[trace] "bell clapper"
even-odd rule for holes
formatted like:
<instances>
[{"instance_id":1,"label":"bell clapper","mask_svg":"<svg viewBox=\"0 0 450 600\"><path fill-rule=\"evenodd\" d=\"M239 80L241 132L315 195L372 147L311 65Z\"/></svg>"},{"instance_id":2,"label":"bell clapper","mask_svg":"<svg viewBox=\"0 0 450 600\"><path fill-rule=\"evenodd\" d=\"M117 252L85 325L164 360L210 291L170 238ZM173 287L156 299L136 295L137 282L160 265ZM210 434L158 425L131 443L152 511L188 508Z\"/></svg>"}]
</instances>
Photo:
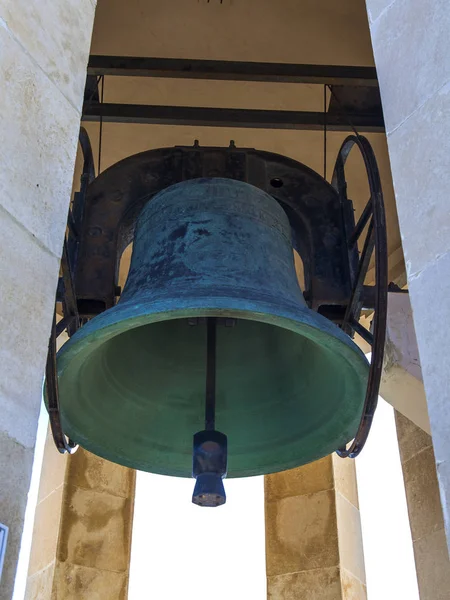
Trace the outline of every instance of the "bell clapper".
<instances>
[{"instance_id":1,"label":"bell clapper","mask_svg":"<svg viewBox=\"0 0 450 600\"><path fill-rule=\"evenodd\" d=\"M207 349L206 364L205 422L205 429L194 435L193 452L193 476L196 480L192 502L200 506L216 507L226 503L226 496L222 479L227 475L227 437L222 433L215 430L216 377L216 349L217 317L208 317L206 321L206 345Z\"/></svg>"},{"instance_id":2,"label":"bell clapper","mask_svg":"<svg viewBox=\"0 0 450 600\"><path fill-rule=\"evenodd\" d=\"M217 321L216 317L208 317L206 325L207 327L207 350L206 383L205 406L205 430L212 431L215 429L215 413L216 391L216 353Z\"/></svg>"}]
</instances>

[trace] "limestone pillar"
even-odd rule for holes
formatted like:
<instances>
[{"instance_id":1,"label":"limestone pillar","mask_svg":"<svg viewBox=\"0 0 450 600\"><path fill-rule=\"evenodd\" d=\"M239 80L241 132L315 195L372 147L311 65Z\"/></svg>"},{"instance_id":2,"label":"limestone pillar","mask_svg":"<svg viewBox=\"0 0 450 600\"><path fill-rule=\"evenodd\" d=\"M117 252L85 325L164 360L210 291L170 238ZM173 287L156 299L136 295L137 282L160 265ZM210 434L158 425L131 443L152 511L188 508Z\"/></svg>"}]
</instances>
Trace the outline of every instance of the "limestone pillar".
<instances>
[{"instance_id":1,"label":"limestone pillar","mask_svg":"<svg viewBox=\"0 0 450 600\"><path fill-rule=\"evenodd\" d=\"M408 293L388 293L388 302L387 326L384 365L380 388L380 395L397 410L418 426L429 434L431 433L417 342L415 334L411 304Z\"/></svg>"},{"instance_id":2,"label":"limestone pillar","mask_svg":"<svg viewBox=\"0 0 450 600\"><path fill-rule=\"evenodd\" d=\"M420 597L421 600L447 600L450 596L450 562L447 552L445 531L435 466L435 460L431 437L400 413L396 411L396 424L408 509L414 552Z\"/></svg>"},{"instance_id":3,"label":"limestone pillar","mask_svg":"<svg viewBox=\"0 0 450 600\"><path fill-rule=\"evenodd\" d=\"M300 598L308 598L316 600L366 600L366 590L365 573L355 468L354 462L349 459L341 459L335 455L296 469L266 476L265 482L266 534L266 553L268 600L296 600Z\"/></svg>"},{"instance_id":4,"label":"limestone pillar","mask_svg":"<svg viewBox=\"0 0 450 600\"><path fill-rule=\"evenodd\" d=\"M61 251L69 204L87 65L95 7L95 0L60 0L56 1L0 0L0 240L0 366L0 521L10 528L3 575L0 584L0 600L11 600L31 472L48 338L50 330Z\"/></svg>"},{"instance_id":5,"label":"limestone pillar","mask_svg":"<svg viewBox=\"0 0 450 600\"><path fill-rule=\"evenodd\" d=\"M135 486L135 472L100 458L82 449L66 459L64 482L58 485L60 478L56 475L62 468L56 449L49 447L52 453L44 456L44 465L41 487L54 488L46 497L42 491L42 497L37 507L26 595L26 600L96 600L106 598L110 600L126 600L127 596Z\"/></svg>"},{"instance_id":6,"label":"limestone pillar","mask_svg":"<svg viewBox=\"0 0 450 600\"><path fill-rule=\"evenodd\" d=\"M439 485L448 541L450 540L450 376L448 346L450 327L450 221L449 200L450 178L450 58L449 46L450 13L448 0L366 0L374 55L378 73L396 201L423 377L427 399Z\"/></svg>"},{"instance_id":7,"label":"limestone pillar","mask_svg":"<svg viewBox=\"0 0 450 600\"><path fill-rule=\"evenodd\" d=\"M27 582L26 595L27 600L37 598L44 600L50 599L56 561L56 555L63 501L65 476L68 456L60 454L55 448L51 432L48 428L44 449L44 453L35 515Z\"/></svg>"}]
</instances>

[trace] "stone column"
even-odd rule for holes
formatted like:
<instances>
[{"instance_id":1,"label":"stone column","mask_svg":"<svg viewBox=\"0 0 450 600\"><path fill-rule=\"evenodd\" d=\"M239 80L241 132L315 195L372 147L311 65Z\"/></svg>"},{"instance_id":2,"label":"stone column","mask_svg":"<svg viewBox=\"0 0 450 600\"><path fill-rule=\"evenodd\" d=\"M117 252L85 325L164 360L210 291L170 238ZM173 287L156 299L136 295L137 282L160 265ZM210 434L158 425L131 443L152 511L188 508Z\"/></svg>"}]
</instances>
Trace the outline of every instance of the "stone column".
<instances>
[{"instance_id":1,"label":"stone column","mask_svg":"<svg viewBox=\"0 0 450 600\"><path fill-rule=\"evenodd\" d=\"M435 460L431 437L400 413L396 411L396 424L409 516L420 596L420 600L447 600L450 596L450 562L447 552L445 531L435 466Z\"/></svg>"},{"instance_id":2,"label":"stone column","mask_svg":"<svg viewBox=\"0 0 450 600\"><path fill-rule=\"evenodd\" d=\"M50 429L48 429L46 439L35 515L27 583L26 596L27 600L32 598L45 600L50 599L56 561L56 555L62 509L66 468L68 456L60 454L55 447Z\"/></svg>"},{"instance_id":3,"label":"stone column","mask_svg":"<svg viewBox=\"0 0 450 600\"><path fill-rule=\"evenodd\" d=\"M9 526L9 537L0 591L0 600L11 600L30 479L48 338L50 330L61 250L70 196L95 4L94 0L61 0L55 1L0 0L0 165L0 239L0 362L2 371L0 383L0 521Z\"/></svg>"},{"instance_id":4,"label":"stone column","mask_svg":"<svg viewBox=\"0 0 450 600\"><path fill-rule=\"evenodd\" d=\"M409 293L388 293L388 310L384 366L380 389L380 395L397 410L429 434L431 433L419 354L413 321L413 317Z\"/></svg>"},{"instance_id":5,"label":"stone column","mask_svg":"<svg viewBox=\"0 0 450 600\"><path fill-rule=\"evenodd\" d=\"M96 600L100 598L111 600L126 600L127 596L135 486L135 472L100 458L82 449L66 459L65 479L60 485L61 460L49 437L49 445L46 449L40 494L41 499L37 507L26 595L26 600ZM53 489L46 496L42 488Z\"/></svg>"},{"instance_id":6,"label":"stone column","mask_svg":"<svg viewBox=\"0 0 450 600\"><path fill-rule=\"evenodd\" d=\"M427 401L442 504L448 539L450 541L450 374L448 352L450 325L450 213L449 209L450 165L450 58L449 46L450 13L448 0L366 0L375 60L378 72L399 221Z\"/></svg>"},{"instance_id":7,"label":"stone column","mask_svg":"<svg viewBox=\"0 0 450 600\"><path fill-rule=\"evenodd\" d=\"M316 600L366 600L365 573L355 468L354 462L349 459L341 459L335 455L296 469L266 476L265 481L267 583L269 600L296 600L300 598L308 598Z\"/></svg>"}]
</instances>

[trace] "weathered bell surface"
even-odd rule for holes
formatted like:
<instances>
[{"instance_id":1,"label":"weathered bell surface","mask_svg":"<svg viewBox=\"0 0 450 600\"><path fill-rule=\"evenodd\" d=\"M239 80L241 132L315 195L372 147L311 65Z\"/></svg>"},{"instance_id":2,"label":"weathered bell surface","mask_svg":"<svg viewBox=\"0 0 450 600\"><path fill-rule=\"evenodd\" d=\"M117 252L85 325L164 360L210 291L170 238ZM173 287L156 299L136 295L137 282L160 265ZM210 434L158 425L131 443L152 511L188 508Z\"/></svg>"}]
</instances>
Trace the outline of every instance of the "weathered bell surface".
<instances>
[{"instance_id":1,"label":"weathered bell surface","mask_svg":"<svg viewBox=\"0 0 450 600\"><path fill-rule=\"evenodd\" d=\"M192 473L192 442L194 434L204 429L206 352L206 325L203 317L217 316L216 428L228 437L228 477L263 474L292 468L327 455L354 437L362 411L368 372L368 362L354 343L331 322L307 308L296 278L289 222L282 208L270 195L245 183L219 178L187 181L165 189L146 204L138 220L128 281L118 304L87 323L63 347L58 356L61 419L65 433L88 450L117 463L155 473L190 477Z\"/></svg>"}]
</instances>

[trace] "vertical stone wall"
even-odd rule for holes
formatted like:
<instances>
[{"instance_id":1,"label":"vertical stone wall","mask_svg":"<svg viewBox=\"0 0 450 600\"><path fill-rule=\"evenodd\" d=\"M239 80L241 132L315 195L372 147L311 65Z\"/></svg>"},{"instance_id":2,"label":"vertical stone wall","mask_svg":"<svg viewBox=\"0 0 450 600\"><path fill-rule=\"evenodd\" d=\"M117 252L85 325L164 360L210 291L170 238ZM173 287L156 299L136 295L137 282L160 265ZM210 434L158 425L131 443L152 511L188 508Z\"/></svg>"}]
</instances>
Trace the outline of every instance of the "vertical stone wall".
<instances>
[{"instance_id":1,"label":"vertical stone wall","mask_svg":"<svg viewBox=\"0 0 450 600\"><path fill-rule=\"evenodd\" d=\"M447 600L450 596L450 562L447 553L446 540L443 517L436 474L435 461L431 437L403 415L396 411L396 424L409 516L420 596L420 600Z\"/></svg>"},{"instance_id":2,"label":"vertical stone wall","mask_svg":"<svg viewBox=\"0 0 450 600\"><path fill-rule=\"evenodd\" d=\"M269 600L295 600L299 598L310 598L316 600L366 600L366 582L355 468L354 462L349 459L343 460L336 456L329 456L300 468L265 476L267 586Z\"/></svg>"},{"instance_id":3,"label":"vertical stone wall","mask_svg":"<svg viewBox=\"0 0 450 600\"><path fill-rule=\"evenodd\" d=\"M44 450L44 455L35 515L26 591L26 599L46 600L51 598L54 574L56 563L56 556L62 510L62 505L66 468L68 456L60 454L55 447L51 432L49 427L47 434Z\"/></svg>"},{"instance_id":4,"label":"vertical stone wall","mask_svg":"<svg viewBox=\"0 0 450 600\"><path fill-rule=\"evenodd\" d=\"M375 60L377 67L386 125L389 152L418 345L426 394L441 497L448 538L450 541L450 375L448 349L450 306L450 219L449 200L450 178L450 56L449 47L450 13L448 0L366 0Z\"/></svg>"},{"instance_id":5,"label":"vertical stone wall","mask_svg":"<svg viewBox=\"0 0 450 600\"><path fill-rule=\"evenodd\" d=\"M397 410L429 434L431 433L421 367L410 299L408 293L395 293L388 293L388 306L384 366L380 388L380 395Z\"/></svg>"},{"instance_id":6,"label":"vertical stone wall","mask_svg":"<svg viewBox=\"0 0 450 600\"><path fill-rule=\"evenodd\" d=\"M48 337L51 323L60 256L70 196L86 70L95 6L94 0L32 0L0 0L0 240L0 366L0 520L10 528L10 533L3 575L0 585L0 600L10 600L12 592L31 471Z\"/></svg>"},{"instance_id":7,"label":"vertical stone wall","mask_svg":"<svg viewBox=\"0 0 450 600\"><path fill-rule=\"evenodd\" d=\"M135 485L135 471L107 461L80 448L67 462L66 476L62 498L62 505L55 565L51 590L51 594L43 595L36 594L36 585L31 586L27 592L27 600L95 600L99 598L111 600L126 600L128 591L128 581L130 557Z\"/></svg>"},{"instance_id":8,"label":"vertical stone wall","mask_svg":"<svg viewBox=\"0 0 450 600\"><path fill-rule=\"evenodd\" d=\"M65 458L59 456L49 432L44 454L44 460L33 534L33 542L29 566L25 600L95 600L99 598L111 600L123 600L127 598L135 486L135 471L105 460L80 448L73 456Z\"/></svg>"}]
</instances>

